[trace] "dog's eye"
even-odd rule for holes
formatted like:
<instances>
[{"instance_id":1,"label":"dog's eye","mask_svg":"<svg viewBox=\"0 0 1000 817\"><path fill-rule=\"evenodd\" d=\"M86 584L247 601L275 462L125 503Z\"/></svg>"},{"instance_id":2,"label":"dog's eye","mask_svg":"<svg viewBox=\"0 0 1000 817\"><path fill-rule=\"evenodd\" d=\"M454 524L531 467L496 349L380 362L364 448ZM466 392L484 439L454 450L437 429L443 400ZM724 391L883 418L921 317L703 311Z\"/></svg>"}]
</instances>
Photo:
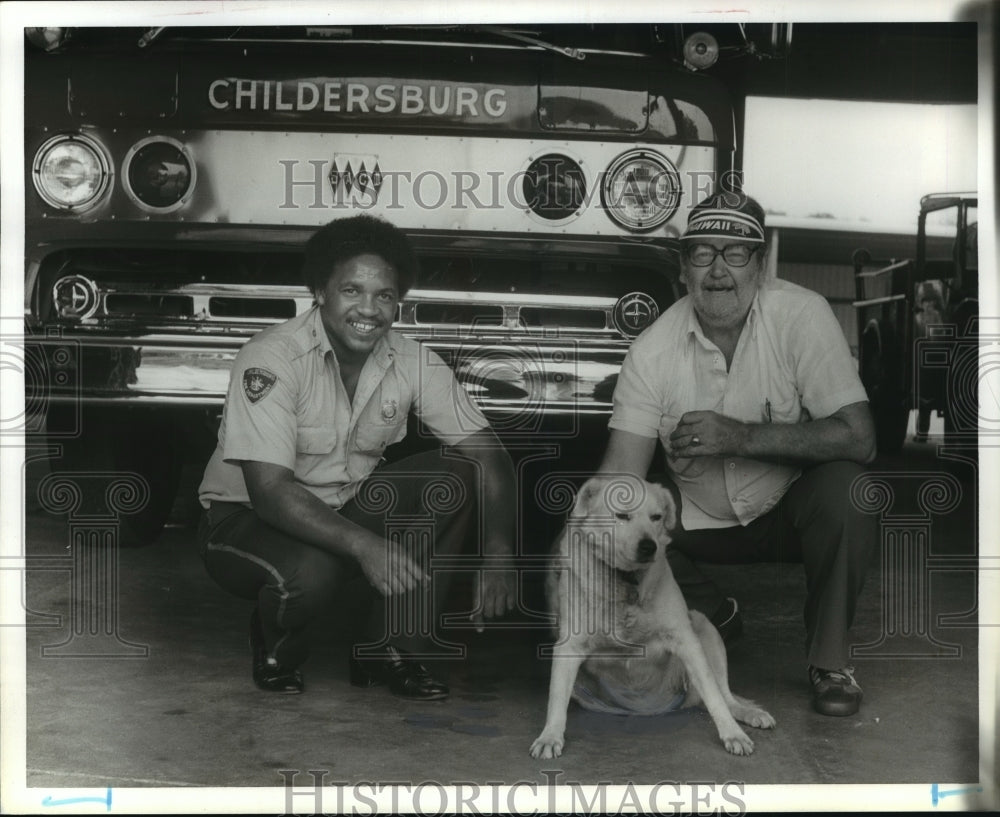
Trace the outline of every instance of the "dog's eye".
<instances>
[{"instance_id":1,"label":"dog's eye","mask_svg":"<svg viewBox=\"0 0 1000 817\"><path fill-rule=\"evenodd\" d=\"M616 519L627 521L631 520L631 515L627 513L616 513L615 515Z\"/></svg>"},{"instance_id":2,"label":"dog's eye","mask_svg":"<svg viewBox=\"0 0 1000 817\"><path fill-rule=\"evenodd\" d=\"M652 521L658 521L662 519L662 514L653 514L649 516Z\"/></svg>"}]
</instances>

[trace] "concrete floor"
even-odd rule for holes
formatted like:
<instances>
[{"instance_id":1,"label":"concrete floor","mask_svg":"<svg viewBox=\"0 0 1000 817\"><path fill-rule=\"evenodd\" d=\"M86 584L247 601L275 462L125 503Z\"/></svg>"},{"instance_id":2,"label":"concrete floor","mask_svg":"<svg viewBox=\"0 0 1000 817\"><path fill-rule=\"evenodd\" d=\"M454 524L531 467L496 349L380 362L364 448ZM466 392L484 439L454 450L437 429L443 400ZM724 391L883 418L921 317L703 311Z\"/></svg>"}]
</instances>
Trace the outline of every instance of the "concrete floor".
<instances>
[{"instance_id":1,"label":"concrete floor","mask_svg":"<svg viewBox=\"0 0 1000 817\"><path fill-rule=\"evenodd\" d=\"M27 577L27 781L29 788L283 786L282 770L328 770L326 781L552 782L555 769L561 782L741 781L750 784L979 782L979 706L976 572L976 501L974 463L939 459L933 438L930 445L907 444L902 455L874 464L895 490L894 517L882 523L888 532L911 525L918 509L914 478L944 472L957 492L954 507L929 517L930 564L874 564L857 613L856 644L877 644L886 628L911 635L884 643L853 659L866 698L859 715L836 720L812 713L802 653L802 579L799 565L716 566L711 573L740 600L746 633L729 651L732 689L761 703L778 721L774 732L752 731L757 751L747 759L726 754L705 711L696 709L654 718L602 716L571 708L564 756L555 761L532 760L527 750L544 721L549 664L535 656L546 632L507 622L480 635L465 629L443 634L467 647L465 657L439 666L453 688L448 702L407 703L381 689L359 690L347 684L347 644L335 616L316 625L314 653L305 666L307 694L285 697L258 692L250 681L246 631L249 603L227 596L203 573L189 528L169 528L155 546L120 551L117 617L99 651L116 657L64 657L49 648L95 628L80 617L112 615L88 598L75 608L67 570L29 570ZM28 504L26 541L29 564L64 564L69 532L65 521ZM918 603L891 609L896 593L917 585Z\"/></svg>"}]
</instances>

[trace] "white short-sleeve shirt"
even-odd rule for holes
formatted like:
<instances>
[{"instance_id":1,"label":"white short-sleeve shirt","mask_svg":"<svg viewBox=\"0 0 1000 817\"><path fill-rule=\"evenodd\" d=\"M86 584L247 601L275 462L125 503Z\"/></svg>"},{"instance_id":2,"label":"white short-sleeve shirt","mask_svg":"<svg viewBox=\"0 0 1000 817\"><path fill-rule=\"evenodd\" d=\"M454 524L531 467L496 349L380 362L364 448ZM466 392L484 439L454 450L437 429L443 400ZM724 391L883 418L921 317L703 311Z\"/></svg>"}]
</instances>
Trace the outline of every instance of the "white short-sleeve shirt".
<instances>
[{"instance_id":1,"label":"white short-sleeve shirt","mask_svg":"<svg viewBox=\"0 0 1000 817\"><path fill-rule=\"evenodd\" d=\"M412 409L444 444L454 444L489 424L445 363L433 350L391 331L381 338L363 366L352 405L342 384L337 363L317 307L307 313L258 333L243 346L234 361L216 449L209 462L198 493L205 508L213 500L250 504L240 462L250 460L273 463L293 470L296 481L336 510L350 500L381 459L386 447L404 438L408 415Z\"/></svg>"},{"instance_id":2,"label":"white short-sleeve shirt","mask_svg":"<svg viewBox=\"0 0 1000 817\"><path fill-rule=\"evenodd\" d=\"M614 395L614 408L609 427L648 437L658 437L665 447L682 414L707 409L744 422L794 423L827 417L846 405L868 400L842 330L827 302L821 295L786 281L776 280L766 283L755 297L728 372L723 352L702 333L690 296L682 297L634 342L624 362ZM747 524L774 507L801 472L795 467L737 457L701 457L666 461L683 497L682 524L689 530Z\"/></svg>"}]
</instances>

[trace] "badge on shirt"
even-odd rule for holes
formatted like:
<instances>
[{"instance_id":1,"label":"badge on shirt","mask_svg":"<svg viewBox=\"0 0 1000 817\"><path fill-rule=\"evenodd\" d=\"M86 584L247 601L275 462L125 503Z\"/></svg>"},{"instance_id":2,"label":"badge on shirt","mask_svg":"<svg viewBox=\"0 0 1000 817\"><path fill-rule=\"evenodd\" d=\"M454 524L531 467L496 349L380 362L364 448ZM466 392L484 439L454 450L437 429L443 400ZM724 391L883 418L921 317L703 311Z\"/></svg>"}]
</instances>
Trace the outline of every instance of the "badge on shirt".
<instances>
[{"instance_id":1,"label":"badge on shirt","mask_svg":"<svg viewBox=\"0 0 1000 817\"><path fill-rule=\"evenodd\" d=\"M269 370L262 368L252 367L245 370L243 374L243 385L245 395L251 404L255 404L265 397L271 390L277 380L277 376Z\"/></svg>"},{"instance_id":2,"label":"badge on shirt","mask_svg":"<svg viewBox=\"0 0 1000 817\"><path fill-rule=\"evenodd\" d=\"M385 422L391 422L396 417L397 411L397 402L394 400L387 400L382 403L381 410L381 416Z\"/></svg>"}]
</instances>

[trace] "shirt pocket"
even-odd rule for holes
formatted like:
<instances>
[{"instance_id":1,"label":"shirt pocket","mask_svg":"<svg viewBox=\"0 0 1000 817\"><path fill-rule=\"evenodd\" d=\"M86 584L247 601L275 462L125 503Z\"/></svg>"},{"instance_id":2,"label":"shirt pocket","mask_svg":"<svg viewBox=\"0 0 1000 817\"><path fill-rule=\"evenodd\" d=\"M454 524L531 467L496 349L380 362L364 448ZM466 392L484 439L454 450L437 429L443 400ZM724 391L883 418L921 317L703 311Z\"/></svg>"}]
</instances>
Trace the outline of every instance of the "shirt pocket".
<instances>
[{"instance_id":1,"label":"shirt pocket","mask_svg":"<svg viewBox=\"0 0 1000 817\"><path fill-rule=\"evenodd\" d=\"M403 396L401 387L395 374L390 371L379 385L363 411L357 423L354 440L354 450L360 453L381 457L386 447L400 441L405 437L407 428L407 418L410 406Z\"/></svg>"},{"instance_id":2,"label":"shirt pocket","mask_svg":"<svg viewBox=\"0 0 1000 817\"><path fill-rule=\"evenodd\" d=\"M389 422L365 419L359 420L356 430L355 439L355 449L361 453L381 455L385 448L403 439L406 434L406 414Z\"/></svg>"},{"instance_id":3,"label":"shirt pocket","mask_svg":"<svg viewBox=\"0 0 1000 817\"><path fill-rule=\"evenodd\" d=\"M790 424L797 423L805 419L799 396L795 390L788 392L776 392L765 399L765 414L770 414L765 419L770 422L775 423Z\"/></svg>"},{"instance_id":4,"label":"shirt pocket","mask_svg":"<svg viewBox=\"0 0 1000 817\"><path fill-rule=\"evenodd\" d=\"M337 440L337 432L334 426L302 426L297 429L296 438L296 454L317 455L330 454L334 450Z\"/></svg>"}]
</instances>

